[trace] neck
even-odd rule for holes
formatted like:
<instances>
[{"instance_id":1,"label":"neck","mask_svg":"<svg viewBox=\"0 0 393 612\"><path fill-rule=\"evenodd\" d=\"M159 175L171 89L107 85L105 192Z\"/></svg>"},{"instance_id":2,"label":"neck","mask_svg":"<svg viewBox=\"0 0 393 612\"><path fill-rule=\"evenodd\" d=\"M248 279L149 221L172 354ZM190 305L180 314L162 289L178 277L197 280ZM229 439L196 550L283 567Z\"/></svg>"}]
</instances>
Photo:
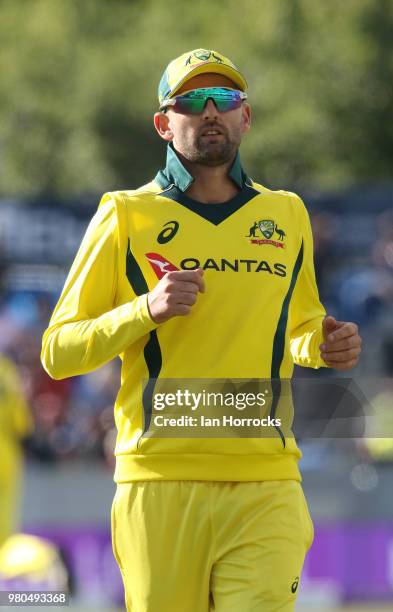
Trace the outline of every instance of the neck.
<instances>
[{"instance_id":1,"label":"neck","mask_svg":"<svg viewBox=\"0 0 393 612\"><path fill-rule=\"evenodd\" d=\"M193 177L194 180L186 192L188 196L202 203L208 204L225 202L233 198L239 192L239 188L227 174L233 162L233 159L225 164L217 166L208 166L190 162L179 154L183 164Z\"/></svg>"}]
</instances>

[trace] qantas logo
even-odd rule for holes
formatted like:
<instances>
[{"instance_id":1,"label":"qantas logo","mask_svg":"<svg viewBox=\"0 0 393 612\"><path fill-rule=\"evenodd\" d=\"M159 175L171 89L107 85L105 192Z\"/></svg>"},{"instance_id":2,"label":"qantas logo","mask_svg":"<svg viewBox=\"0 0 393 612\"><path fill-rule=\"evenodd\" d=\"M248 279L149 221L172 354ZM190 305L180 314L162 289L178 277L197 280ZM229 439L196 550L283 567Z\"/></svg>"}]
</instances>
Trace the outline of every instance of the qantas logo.
<instances>
[{"instance_id":1,"label":"qantas logo","mask_svg":"<svg viewBox=\"0 0 393 612\"><path fill-rule=\"evenodd\" d=\"M179 270L177 267L160 255L156 253L147 253L146 256L151 266L159 279L163 278L167 272Z\"/></svg>"},{"instance_id":2,"label":"qantas logo","mask_svg":"<svg viewBox=\"0 0 393 612\"><path fill-rule=\"evenodd\" d=\"M186 258L181 261L179 268L157 253L146 253L146 256L152 268L159 279L163 278L167 272L179 270L195 270L199 268L206 270L214 270L220 272L230 271L237 272L265 272L282 277L286 277L286 265L281 263L270 263L264 260L240 259L235 259L229 260L224 258L220 259L207 258L204 262L196 258Z\"/></svg>"}]
</instances>

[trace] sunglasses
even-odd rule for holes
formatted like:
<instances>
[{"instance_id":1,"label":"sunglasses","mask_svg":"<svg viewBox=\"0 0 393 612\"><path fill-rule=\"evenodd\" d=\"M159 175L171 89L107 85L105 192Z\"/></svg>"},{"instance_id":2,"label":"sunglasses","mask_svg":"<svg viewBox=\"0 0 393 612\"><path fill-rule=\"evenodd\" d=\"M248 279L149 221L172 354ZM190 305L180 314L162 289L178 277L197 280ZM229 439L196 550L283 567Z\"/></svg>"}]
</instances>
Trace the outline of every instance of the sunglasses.
<instances>
[{"instance_id":1,"label":"sunglasses","mask_svg":"<svg viewBox=\"0 0 393 612\"><path fill-rule=\"evenodd\" d=\"M242 91L219 87L213 87L209 88L202 88L196 89L163 101L160 109L165 111L168 107L172 107L175 111L184 114L193 114L197 115L202 113L209 99L213 101L216 107L219 112L227 112L239 108L243 101L247 99L247 95Z\"/></svg>"}]
</instances>

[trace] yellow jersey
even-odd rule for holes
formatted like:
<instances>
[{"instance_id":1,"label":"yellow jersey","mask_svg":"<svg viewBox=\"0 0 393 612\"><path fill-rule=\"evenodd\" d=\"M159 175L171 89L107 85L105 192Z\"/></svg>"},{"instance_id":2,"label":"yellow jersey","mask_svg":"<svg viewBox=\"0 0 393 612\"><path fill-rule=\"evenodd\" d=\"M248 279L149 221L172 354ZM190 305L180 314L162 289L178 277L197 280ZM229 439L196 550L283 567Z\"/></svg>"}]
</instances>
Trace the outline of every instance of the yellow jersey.
<instances>
[{"instance_id":1,"label":"yellow jersey","mask_svg":"<svg viewBox=\"0 0 393 612\"><path fill-rule=\"evenodd\" d=\"M301 454L293 437L286 438L279 429L269 438L164 438L149 436L155 382L161 379L288 379L292 376L294 363L313 368L325 366L319 348L325 311L319 300L314 271L312 235L308 213L301 199L293 193L271 190L251 180L241 168L239 153L228 173L240 190L231 201L215 204L200 203L188 197L186 192L193 179L169 144L166 168L150 183L136 190L111 192L104 195L83 239L48 327L43 337L42 362L49 375L57 379L84 374L120 355L122 362L121 386L115 402L115 418L117 429L115 481L120 482L155 479L240 481L300 479L298 464ZM203 267L206 287L188 316L173 318L161 324L154 323L149 313L146 295L169 270L190 270ZM272 411L278 409L276 398Z\"/></svg>"}]
</instances>

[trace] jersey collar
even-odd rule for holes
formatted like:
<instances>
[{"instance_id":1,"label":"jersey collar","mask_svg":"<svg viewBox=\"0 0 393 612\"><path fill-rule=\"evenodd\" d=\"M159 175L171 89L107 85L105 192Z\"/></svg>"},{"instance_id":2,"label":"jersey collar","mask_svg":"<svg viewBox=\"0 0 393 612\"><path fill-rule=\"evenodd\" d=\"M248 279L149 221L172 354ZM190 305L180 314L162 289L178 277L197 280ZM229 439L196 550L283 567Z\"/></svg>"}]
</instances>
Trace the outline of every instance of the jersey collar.
<instances>
[{"instance_id":1,"label":"jersey collar","mask_svg":"<svg viewBox=\"0 0 393 612\"><path fill-rule=\"evenodd\" d=\"M184 192L188 189L194 180L193 176L187 170L182 163L175 150L172 143L168 143L167 149L166 168L159 171L154 180L164 189L168 188L171 184ZM236 156L228 174L238 187L242 190L245 185L251 185L251 182L245 173L241 165L240 156L238 151Z\"/></svg>"}]
</instances>

